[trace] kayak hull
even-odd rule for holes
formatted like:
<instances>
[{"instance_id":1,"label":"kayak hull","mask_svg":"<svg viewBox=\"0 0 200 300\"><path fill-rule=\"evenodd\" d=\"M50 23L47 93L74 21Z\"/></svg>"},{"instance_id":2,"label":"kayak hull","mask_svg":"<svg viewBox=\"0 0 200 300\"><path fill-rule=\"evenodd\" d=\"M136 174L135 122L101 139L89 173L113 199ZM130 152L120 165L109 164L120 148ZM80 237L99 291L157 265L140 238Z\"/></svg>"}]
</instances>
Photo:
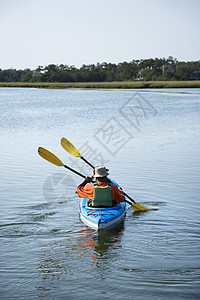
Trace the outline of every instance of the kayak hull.
<instances>
[{"instance_id":1,"label":"kayak hull","mask_svg":"<svg viewBox=\"0 0 200 300\"><path fill-rule=\"evenodd\" d=\"M89 207L88 204L88 199L86 198L82 198L80 202L79 208L80 212L80 218L85 225L93 229L98 230L110 228L112 228L116 226L121 222L123 221L125 215L126 209L126 202L122 202L119 204L115 206L106 208L99 208Z\"/></svg>"}]
</instances>

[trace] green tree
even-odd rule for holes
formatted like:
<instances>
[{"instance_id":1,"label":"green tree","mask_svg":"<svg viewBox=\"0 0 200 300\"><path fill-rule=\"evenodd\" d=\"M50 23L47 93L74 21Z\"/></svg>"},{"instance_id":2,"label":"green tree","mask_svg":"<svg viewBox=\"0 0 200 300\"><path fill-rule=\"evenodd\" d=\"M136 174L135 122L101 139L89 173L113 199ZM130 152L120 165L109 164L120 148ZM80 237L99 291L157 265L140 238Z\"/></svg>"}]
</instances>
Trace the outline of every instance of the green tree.
<instances>
[{"instance_id":1,"label":"green tree","mask_svg":"<svg viewBox=\"0 0 200 300\"><path fill-rule=\"evenodd\" d=\"M137 74L137 67L132 63L123 62L118 65L116 75L116 79L120 81L130 80L134 80Z\"/></svg>"},{"instance_id":2,"label":"green tree","mask_svg":"<svg viewBox=\"0 0 200 300\"><path fill-rule=\"evenodd\" d=\"M21 77L21 81L24 82L29 82L33 81L33 71L29 70L31 69L26 69L22 72Z\"/></svg>"}]
</instances>

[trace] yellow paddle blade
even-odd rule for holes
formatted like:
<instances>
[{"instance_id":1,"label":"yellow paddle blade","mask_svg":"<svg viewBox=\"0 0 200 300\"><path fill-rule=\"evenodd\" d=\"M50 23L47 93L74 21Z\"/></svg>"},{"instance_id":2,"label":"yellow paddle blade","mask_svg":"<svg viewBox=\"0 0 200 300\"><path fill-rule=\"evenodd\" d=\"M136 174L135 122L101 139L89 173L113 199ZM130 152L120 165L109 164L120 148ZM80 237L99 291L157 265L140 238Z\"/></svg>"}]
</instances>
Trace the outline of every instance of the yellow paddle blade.
<instances>
[{"instance_id":1,"label":"yellow paddle blade","mask_svg":"<svg viewBox=\"0 0 200 300\"><path fill-rule=\"evenodd\" d=\"M132 203L132 206L135 211L148 211L151 210L147 208L138 203Z\"/></svg>"},{"instance_id":2,"label":"yellow paddle blade","mask_svg":"<svg viewBox=\"0 0 200 300\"><path fill-rule=\"evenodd\" d=\"M39 155L46 160L58 166L64 166L64 165L61 160L49 151L41 147L39 147L38 150Z\"/></svg>"},{"instance_id":3,"label":"yellow paddle blade","mask_svg":"<svg viewBox=\"0 0 200 300\"><path fill-rule=\"evenodd\" d=\"M80 153L79 152L67 139L63 137L61 140L61 144L64 149L72 155L76 157L81 157Z\"/></svg>"}]
</instances>

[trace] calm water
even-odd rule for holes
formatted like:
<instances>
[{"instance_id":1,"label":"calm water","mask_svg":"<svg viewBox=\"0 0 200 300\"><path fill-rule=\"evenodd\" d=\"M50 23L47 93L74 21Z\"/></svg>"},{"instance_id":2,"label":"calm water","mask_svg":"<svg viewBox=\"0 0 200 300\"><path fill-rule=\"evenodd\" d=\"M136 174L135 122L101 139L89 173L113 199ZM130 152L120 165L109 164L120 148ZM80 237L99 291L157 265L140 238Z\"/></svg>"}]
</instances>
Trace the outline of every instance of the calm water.
<instances>
[{"instance_id":1,"label":"calm water","mask_svg":"<svg viewBox=\"0 0 200 300\"><path fill-rule=\"evenodd\" d=\"M1 260L0 277L0 299L9 299L123 299L199 299L200 291L200 254L199 227L200 191L199 161L200 143L199 139L200 97L200 89L162 90L146 90L140 91L128 90L60 90L14 89L0 88L1 117L1 177L0 184L1 196L0 224ZM77 176L42 159L37 153L37 148L41 146L56 154L63 162L84 174L91 175L91 169L78 159L70 156L60 145L60 140L63 136L69 139L89 161L95 164L105 164L110 170L110 177L117 181L129 195L142 204L156 206L158 210L137 214L128 206L124 224L114 231L97 233L85 227L79 219L78 209L79 201L74 192L76 186L83 180Z\"/></svg>"}]
</instances>

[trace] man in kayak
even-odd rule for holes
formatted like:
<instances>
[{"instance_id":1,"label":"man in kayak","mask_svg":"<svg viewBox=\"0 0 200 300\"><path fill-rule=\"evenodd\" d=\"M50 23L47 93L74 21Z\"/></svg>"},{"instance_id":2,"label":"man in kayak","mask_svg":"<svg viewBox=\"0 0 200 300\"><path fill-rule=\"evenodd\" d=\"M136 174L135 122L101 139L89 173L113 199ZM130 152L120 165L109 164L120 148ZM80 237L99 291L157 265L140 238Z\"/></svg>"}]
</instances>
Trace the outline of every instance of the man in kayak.
<instances>
[{"instance_id":1,"label":"man in kayak","mask_svg":"<svg viewBox=\"0 0 200 300\"><path fill-rule=\"evenodd\" d=\"M124 201L124 197L122 189L119 186L119 188L110 182L110 181L107 177L109 173L108 172L109 170L102 166L97 166L94 170L94 175L90 177L87 176L83 182L79 185L76 191L79 197L83 198L87 198L90 200L89 203L92 207L110 207L120 203ZM91 183L94 178L96 178L96 182L95 183Z\"/></svg>"}]
</instances>

